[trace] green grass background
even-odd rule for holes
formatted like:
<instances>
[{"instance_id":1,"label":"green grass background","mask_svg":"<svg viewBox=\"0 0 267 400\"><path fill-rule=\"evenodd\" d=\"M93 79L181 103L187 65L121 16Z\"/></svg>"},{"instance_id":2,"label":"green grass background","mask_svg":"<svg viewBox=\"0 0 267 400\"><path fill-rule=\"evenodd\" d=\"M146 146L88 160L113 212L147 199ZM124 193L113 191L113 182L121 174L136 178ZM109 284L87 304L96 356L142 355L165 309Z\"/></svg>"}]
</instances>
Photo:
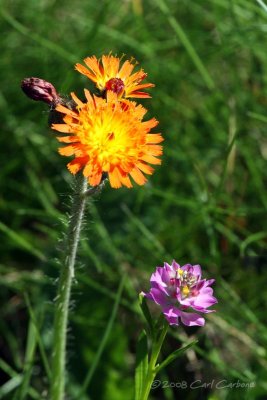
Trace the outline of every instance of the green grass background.
<instances>
[{"instance_id":1,"label":"green grass background","mask_svg":"<svg viewBox=\"0 0 267 400\"><path fill-rule=\"evenodd\" d=\"M167 354L192 339L199 339L198 346L168 367L159 378L170 386L152 391L151 399L265 399L267 391L266 326L267 241L266 220L267 196L266 188L267 130L267 8L261 0L139 0L107 1L1 0L0 107L1 111L0 228L0 331L0 399L48 399L53 314L62 235L64 231L72 179L65 166L68 159L58 156L55 135L47 126L48 110L44 104L31 101L20 91L20 82L24 77L37 76L52 82L62 95L74 91L81 96L84 87L91 88L89 81L74 70L73 65L87 56L112 53L136 58L156 87L150 92L154 98L141 101L149 110L148 117L156 116L165 139L163 161L145 187L113 190L107 185L88 207L73 292L68 341L68 360L67 399L91 400L132 400L136 342L143 325L137 301L138 293L149 288L149 278L155 267L174 258L181 263L200 263L206 277L216 277L215 293L219 301L216 314L208 315L206 327L199 329L172 328L163 350ZM251 384L251 389L230 387L237 382ZM127 274L120 296L122 277Z\"/></svg>"}]
</instances>

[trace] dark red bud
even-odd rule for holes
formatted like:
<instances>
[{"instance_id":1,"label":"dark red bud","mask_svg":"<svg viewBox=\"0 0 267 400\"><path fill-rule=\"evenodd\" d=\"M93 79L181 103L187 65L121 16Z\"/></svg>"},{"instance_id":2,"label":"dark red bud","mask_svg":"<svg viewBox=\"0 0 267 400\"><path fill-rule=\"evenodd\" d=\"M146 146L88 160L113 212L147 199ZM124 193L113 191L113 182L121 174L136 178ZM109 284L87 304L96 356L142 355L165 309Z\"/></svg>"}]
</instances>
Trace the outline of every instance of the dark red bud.
<instances>
[{"instance_id":1,"label":"dark red bud","mask_svg":"<svg viewBox=\"0 0 267 400\"><path fill-rule=\"evenodd\" d=\"M124 82L119 78L112 78L106 83L105 88L107 90L113 91L114 93L119 94L124 90Z\"/></svg>"},{"instance_id":2,"label":"dark red bud","mask_svg":"<svg viewBox=\"0 0 267 400\"><path fill-rule=\"evenodd\" d=\"M30 78L24 78L21 84L21 87L24 93L30 98L36 101L42 101L50 105L58 103L61 99L56 90L52 84L44 80L39 78L32 77Z\"/></svg>"}]
</instances>

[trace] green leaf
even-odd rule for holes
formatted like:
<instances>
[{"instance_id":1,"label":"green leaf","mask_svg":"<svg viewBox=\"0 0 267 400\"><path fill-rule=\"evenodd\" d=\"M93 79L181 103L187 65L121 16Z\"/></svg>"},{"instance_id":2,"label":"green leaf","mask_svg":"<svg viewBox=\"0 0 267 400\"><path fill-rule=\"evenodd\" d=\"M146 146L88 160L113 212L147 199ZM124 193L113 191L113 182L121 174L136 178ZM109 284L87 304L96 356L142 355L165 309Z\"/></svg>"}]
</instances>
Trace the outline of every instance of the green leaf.
<instances>
[{"instance_id":1,"label":"green leaf","mask_svg":"<svg viewBox=\"0 0 267 400\"><path fill-rule=\"evenodd\" d=\"M147 336L145 332L146 331L143 331L140 336L137 345L136 363L135 376L135 400L142 400L141 398L144 384L148 368L148 353Z\"/></svg>"},{"instance_id":2,"label":"green leaf","mask_svg":"<svg viewBox=\"0 0 267 400\"><path fill-rule=\"evenodd\" d=\"M0 399L4 398L8 395L21 384L22 378L22 376L21 375L17 375L13 377L3 385L1 386L0 391Z\"/></svg>"},{"instance_id":3,"label":"green leaf","mask_svg":"<svg viewBox=\"0 0 267 400\"><path fill-rule=\"evenodd\" d=\"M190 348L195 345L198 341L196 340L194 341L193 341L187 345L181 348L176 350L169 355L163 362L156 367L156 371L157 373L162 369L164 368L177 358L181 356Z\"/></svg>"},{"instance_id":4,"label":"green leaf","mask_svg":"<svg viewBox=\"0 0 267 400\"><path fill-rule=\"evenodd\" d=\"M36 336L36 340L38 344L41 358L46 372L46 374L49 380L51 379L51 371L47 356L46 354L42 336L40 330L39 324L37 320L36 315L31 305L29 297L27 293L24 294L25 300L26 306L27 306L31 321L35 329L34 331ZM40 317L40 313L39 311L39 315Z\"/></svg>"},{"instance_id":5,"label":"green leaf","mask_svg":"<svg viewBox=\"0 0 267 400\"><path fill-rule=\"evenodd\" d=\"M85 393L99 364L109 338L111 334L112 330L118 310L124 286L125 285L126 275L124 274L121 278L120 284L117 291L115 300L111 314L110 318L105 329L105 332L102 338L94 359L94 361L91 366L85 378L80 392L77 398L81 398Z\"/></svg>"},{"instance_id":6,"label":"green leaf","mask_svg":"<svg viewBox=\"0 0 267 400\"><path fill-rule=\"evenodd\" d=\"M148 324L151 335L153 335L154 327L154 325L153 320L146 302L146 298L145 298L143 293L140 293L139 296L139 301L140 307L145 318Z\"/></svg>"},{"instance_id":7,"label":"green leaf","mask_svg":"<svg viewBox=\"0 0 267 400\"><path fill-rule=\"evenodd\" d=\"M12 240L14 245L27 251L38 258L39 260L44 261L45 261L45 256L33 245L30 240L26 239L27 238L21 235L23 234L18 234L13 230L0 221L0 231L1 231L8 237Z\"/></svg>"},{"instance_id":8,"label":"green leaf","mask_svg":"<svg viewBox=\"0 0 267 400\"><path fill-rule=\"evenodd\" d=\"M29 387L30 389L30 382L31 376L33 372L33 367L36 350L37 340L36 335L36 331L32 319L29 322L27 342L25 355L23 372L22 376L22 380L18 390L14 396L14 400L23 400L27 398Z\"/></svg>"},{"instance_id":9,"label":"green leaf","mask_svg":"<svg viewBox=\"0 0 267 400\"><path fill-rule=\"evenodd\" d=\"M159 317L158 318L154 324L154 334L153 338L155 339L155 342L159 342L157 341L159 340L163 330L166 326L169 326L169 324L166 319L163 313L160 313Z\"/></svg>"}]
</instances>

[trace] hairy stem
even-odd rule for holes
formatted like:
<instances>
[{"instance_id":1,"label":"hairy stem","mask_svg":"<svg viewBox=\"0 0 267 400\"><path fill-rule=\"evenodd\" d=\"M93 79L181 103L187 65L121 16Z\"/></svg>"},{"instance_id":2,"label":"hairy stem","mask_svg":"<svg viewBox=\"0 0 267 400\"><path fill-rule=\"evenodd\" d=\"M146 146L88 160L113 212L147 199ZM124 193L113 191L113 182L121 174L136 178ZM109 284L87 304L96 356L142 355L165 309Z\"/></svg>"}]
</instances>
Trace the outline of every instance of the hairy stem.
<instances>
[{"instance_id":1,"label":"hairy stem","mask_svg":"<svg viewBox=\"0 0 267 400\"><path fill-rule=\"evenodd\" d=\"M64 400L65 384L66 347L68 317L72 281L74 277L74 270L77 251L80 235L86 200L87 196L83 196L87 189L87 181L83 176L79 176L77 179L72 200L72 207L69 219L69 224L65 242L64 252L65 252L59 280L57 296L55 302L54 336L53 349L52 372L51 400Z\"/></svg>"}]
</instances>

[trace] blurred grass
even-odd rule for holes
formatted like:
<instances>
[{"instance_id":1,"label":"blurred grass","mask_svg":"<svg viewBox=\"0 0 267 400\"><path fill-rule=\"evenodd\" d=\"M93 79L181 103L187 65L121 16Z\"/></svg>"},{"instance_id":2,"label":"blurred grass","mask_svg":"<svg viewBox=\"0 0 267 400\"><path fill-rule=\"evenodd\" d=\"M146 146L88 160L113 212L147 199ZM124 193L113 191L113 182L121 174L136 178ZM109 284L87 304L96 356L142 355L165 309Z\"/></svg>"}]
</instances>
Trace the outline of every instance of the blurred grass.
<instances>
[{"instance_id":1,"label":"blurred grass","mask_svg":"<svg viewBox=\"0 0 267 400\"><path fill-rule=\"evenodd\" d=\"M1 0L1 70L0 105L2 117L0 187L1 314L0 399L47 399L48 376L43 354L50 354L53 302L59 265L57 260L70 190L71 177L65 168L66 160L58 156L56 139L47 126L48 111L44 105L29 101L20 90L20 81L26 76L38 76L52 82L62 94L74 91L81 95L83 87L91 87L88 81L73 70L73 64L92 54L115 53L135 57L156 85L152 92L152 99L142 101L149 109L148 116L156 116L165 139L163 162L145 187L115 190L108 187L88 206L87 221L80 252L77 280L73 289L73 302L69 337L68 390L71 399L75 399L93 365L95 374L81 399L105 399L116 400L133 398L135 346L142 327L137 302L137 294L149 286L148 279L155 266L174 258L181 263L201 263L207 276L216 278L217 314L209 316L207 326L201 330L174 328L164 351L172 351L191 336L199 339L199 346L167 368L161 379L171 382L218 381L256 383L252 389L204 387L195 390L174 388L154 390L151 397L157 399L175 399L179 396L189 399L264 399L267 393L266 326L266 259L267 158L266 115L267 54L264 45L267 33L267 13L263 2L238 0L179 1L165 0L93 1L59 2L48 0L24 2ZM112 317L113 327L104 336L119 295L119 284L124 273L126 278L119 308Z\"/></svg>"}]
</instances>

